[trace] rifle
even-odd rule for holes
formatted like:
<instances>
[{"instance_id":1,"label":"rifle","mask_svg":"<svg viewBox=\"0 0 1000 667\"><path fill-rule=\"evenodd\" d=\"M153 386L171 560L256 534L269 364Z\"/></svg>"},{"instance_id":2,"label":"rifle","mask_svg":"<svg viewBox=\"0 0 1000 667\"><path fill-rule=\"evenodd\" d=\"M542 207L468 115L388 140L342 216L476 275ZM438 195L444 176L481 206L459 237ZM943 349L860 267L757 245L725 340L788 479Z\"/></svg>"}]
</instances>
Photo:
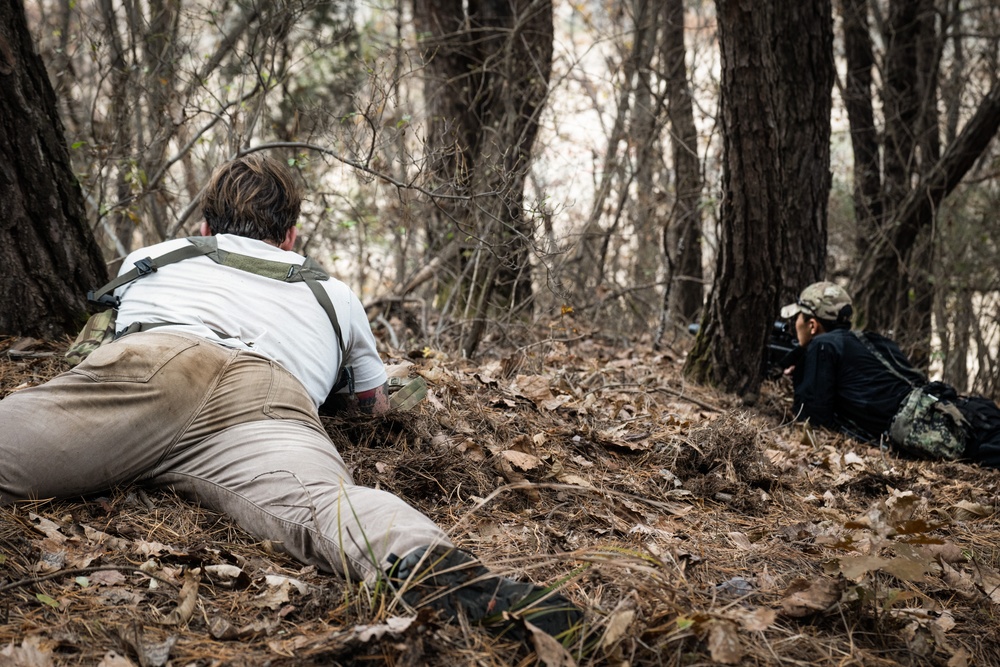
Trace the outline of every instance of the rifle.
<instances>
[{"instance_id":1,"label":"rifle","mask_svg":"<svg viewBox=\"0 0 1000 667\"><path fill-rule=\"evenodd\" d=\"M779 318L773 322L763 361L765 376L770 379L779 378L787 367L795 364L802 352L791 322ZM690 323L687 331L695 337L698 333L701 326L697 323Z\"/></svg>"}]
</instances>

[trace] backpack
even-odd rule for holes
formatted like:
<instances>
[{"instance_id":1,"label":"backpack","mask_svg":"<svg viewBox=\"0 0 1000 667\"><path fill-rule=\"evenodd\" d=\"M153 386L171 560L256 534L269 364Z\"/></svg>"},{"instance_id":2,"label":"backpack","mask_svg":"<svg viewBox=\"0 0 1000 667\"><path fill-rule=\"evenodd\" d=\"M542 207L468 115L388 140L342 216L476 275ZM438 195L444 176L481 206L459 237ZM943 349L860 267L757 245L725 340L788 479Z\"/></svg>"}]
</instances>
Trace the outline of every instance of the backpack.
<instances>
[{"instance_id":1,"label":"backpack","mask_svg":"<svg viewBox=\"0 0 1000 667\"><path fill-rule=\"evenodd\" d=\"M955 460L963 456L966 448L969 423L954 404L928 392L926 387L916 387L905 397L891 423L889 433L891 442L899 448L909 453L927 457Z\"/></svg>"},{"instance_id":2,"label":"backpack","mask_svg":"<svg viewBox=\"0 0 1000 667\"><path fill-rule=\"evenodd\" d=\"M120 299L113 294L115 289L157 271L160 267L195 257L207 257L219 264L269 278L286 282L305 282L329 318L341 350L341 360L346 359L346 349L336 312L327 292L319 283L330 279L327 273L310 257L301 265L272 261L219 249L216 236L186 238L190 245L178 248L154 259L149 257L135 261L134 268L97 289L88 292L88 302L111 307L92 316L65 355L71 365L79 364L92 352L102 345L128 334L152 329L169 323L133 323L121 332L116 332L116 317ZM338 379L330 393L334 393L347 386L351 395L355 393L352 367L342 367ZM223 332L214 332L222 338L230 337Z\"/></svg>"},{"instance_id":3,"label":"backpack","mask_svg":"<svg viewBox=\"0 0 1000 667\"><path fill-rule=\"evenodd\" d=\"M939 459L956 460L964 455L971 426L953 402L957 395L954 389L940 382L918 385L904 375L885 358L863 332L853 331L855 335L878 360L894 375L913 387L901 403L889 427L889 440L897 448L912 455Z\"/></svg>"}]
</instances>

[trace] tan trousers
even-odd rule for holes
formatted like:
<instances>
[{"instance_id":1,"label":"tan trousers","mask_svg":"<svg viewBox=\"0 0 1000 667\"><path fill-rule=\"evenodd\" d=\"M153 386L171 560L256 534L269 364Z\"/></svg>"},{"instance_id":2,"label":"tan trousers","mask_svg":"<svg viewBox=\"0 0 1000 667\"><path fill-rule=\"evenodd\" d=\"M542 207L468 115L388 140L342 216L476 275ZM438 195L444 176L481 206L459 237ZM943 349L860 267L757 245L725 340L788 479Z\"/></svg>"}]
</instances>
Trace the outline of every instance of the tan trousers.
<instances>
[{"instance_id":1,"label":"tan trousers","mask_svg":"<svg viewBox=\"0 0 1000 667\"><path fill-rule=\"evenodd\" d=\"M401 557L418 546L450 543L443 531L425 516L391 493L354 485L343 460L321 426L313 402L297 380L277 364L255 354L226 348L194 336L149 332L129 335L92 353L82 364L41 386L18 391L0 401L0 504L22 499L62 498L101 491L115 485L138 481L171 488L235 519L243 528L259 538L277 542L296 558L323 569L370 580L386 567L389 554Z\"/></svg>"}]
</instances>

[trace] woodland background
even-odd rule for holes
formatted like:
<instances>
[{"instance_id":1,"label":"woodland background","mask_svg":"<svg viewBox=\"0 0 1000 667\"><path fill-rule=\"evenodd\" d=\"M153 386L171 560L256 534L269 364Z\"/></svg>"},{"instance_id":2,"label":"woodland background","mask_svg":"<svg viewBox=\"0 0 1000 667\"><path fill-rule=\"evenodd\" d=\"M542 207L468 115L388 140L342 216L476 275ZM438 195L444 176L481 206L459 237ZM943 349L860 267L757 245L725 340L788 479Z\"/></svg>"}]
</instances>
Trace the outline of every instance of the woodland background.
<instances>
[{"instance_id":1,"label":"woodland background","mask_svg":"<svg viewBox=\"0 0 1000 667\"><path fill-rule=\"evenodd\" d=\"M331 268L363 297L385 361L428 382L428 400L415 411L362 422L332 418L323 422L358 482L390 490L412 503L498 572L558 587L587 613L585 630L563 648L537 635L523 646L407 608L393 592L324 575L279 555L220 516L166 494L129 486L94 497L0 506L0 665L480 665L1000 665L1000 529L996 472L958 462L914 461L793 421L787 386L765 380L761 357L778 308L814 279L836 279L855 293L859 325L891 333L917 361L962 389L999 396L996 236L1000 7L970 0L737 1L404 0L366 3L299 0L15 0L0 5L0 396L43 382L67 367L61 353L86 316L85 291L101 284L130 249L197 230L197 196L213 166L244 151L268 150L296 168L308 193L300 248Z\"/></svg>"},{"instance_id":2,"label":"woodland background","mask_svg":"<svg viewBox=\"0 0 1000 667\"><path fill-rule=\"evenodd\" d=\"M467 357L533 341L544 326L571 316L622 342L643 337L659 346L677 341L691 322L702 322L703 334L687 363L686 374L754 401L762 376L760 357L777 309L813 279L839 279L856 294L859 324L894 335L915 359L961 389L998 396L1000 371L997 364L996 147L991 140L1000 121L998 74L1000 7L968 0L821 0L794 4L689 1L407 0L380 2L313 0L32 0L3 9L3 204L4 272L20 278L0 285L0 331L54 335L78 328L83 297L132 248L196 231L198 194L213 166L243 151L268 150L296 166L310 195L302 220L302 248L332 268L363 296L374 324L398 340L458 351Z\"/></svg>"}]
</instances>

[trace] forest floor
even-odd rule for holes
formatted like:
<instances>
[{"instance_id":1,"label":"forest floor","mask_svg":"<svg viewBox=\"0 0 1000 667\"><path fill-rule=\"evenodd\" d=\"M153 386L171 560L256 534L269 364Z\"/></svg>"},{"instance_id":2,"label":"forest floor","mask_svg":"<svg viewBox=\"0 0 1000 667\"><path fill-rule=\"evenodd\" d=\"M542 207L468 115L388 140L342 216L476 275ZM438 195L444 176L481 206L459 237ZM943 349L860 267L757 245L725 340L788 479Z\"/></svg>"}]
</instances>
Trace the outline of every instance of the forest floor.
<instances>
[{"instance_id":1,"label":"forest floor","mask_svg":"<svg viewBox=\"0 0 1000 667\"><path fill-rule=\"evenodd\" d=\"M254 539L223 517L165 493L131 487L72 501L20 503L0 509L0 666L95 665L469 665L948 665L1000 665L1000 532L995 505L1000 474L967 464L907 460L831 433L790 422L790 388L780 382L766 384L755 407L742 406L733 397L684 383L682 348L656 352L647 344L624 345L577 333L573 340L546 340L477 365L428 350L393 351L386 360L426 379L430 396L413 411L370 420L328 420L325 424L359 482L395 492L430 516L496 571L556 586L586 611L586 627L566 648L535 634L525 644L495 639L479 628L442 623L429 609L415 612L394 596L302 566ZM0 396L43 381L66 367L57 346L24 339L0 339Z\"/></svg>"}]
</instances>

